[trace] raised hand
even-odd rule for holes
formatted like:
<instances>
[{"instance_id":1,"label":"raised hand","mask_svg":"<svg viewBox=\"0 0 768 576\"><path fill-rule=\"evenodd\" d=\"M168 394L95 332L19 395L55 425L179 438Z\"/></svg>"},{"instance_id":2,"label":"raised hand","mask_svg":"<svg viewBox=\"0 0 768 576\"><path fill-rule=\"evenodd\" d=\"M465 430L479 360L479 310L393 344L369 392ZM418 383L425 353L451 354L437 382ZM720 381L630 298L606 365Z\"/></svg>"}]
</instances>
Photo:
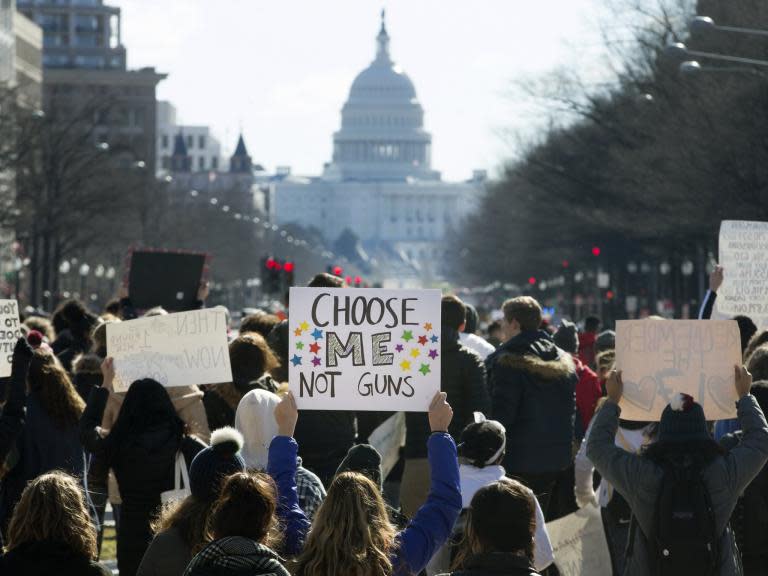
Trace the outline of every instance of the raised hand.
<instances>
[{"instance_id":1,"label":"raised hand","mask_svg":"<svg viewBox=\"0 0 768 576\"><path fill-rule=\"evenodd\" d=\"M430 426L432 432L447 432L453 417L453 411L446 399L448 395L444 392L437 392L430 405L428 414Z\"/></svg>"},{"instance_id":2,"label":"raised hand","mask_svg":"<svg viewBox=\"0 0 768 576\"><path fill-rule=\"evenodd\" d=\"M714 269L710 274L709 283L709 288L711 291L716 293L722 285L724 278L724 268L720 265L716 265Z\"/></svg>"},{"instance_id":3,"label":"raised hand","mask_svg":"<svg viewBox=\"0 0 768 576\"><path fill-rule=\"evenodd\" d=\"M115 374L114 361L112 357L106 357L101 364L101 370L103 378L102 387L108 390L110 393L114 392L114 382Z\"/></svg>"},{"instance_id":4,"label":"raised hand","mask_svg":"<svg viewBox=\"0 0 768 576\"><path fill-rule=\"evenodd\" d=\"M274 414L278 427L278 434L281 436L293 437L298 417L298 411L296 402L292 392L289 391L288 393L275 408Z\"/></svg>"},{"instance_id":5,"label":"raised hand","mask_svg":"<svg viewBox=\"0 0 768 576\"><path fill-rule=\"evenodd\" d=\"M609 374L609 376L606 382L606 393L609 400L617 404L620 402L623 394L623 390L622 371L612 370Z\"/></svg>"},{"instance_id":6,"label":"raised hand","mask_svg":"<svg viewBox=\"0 0 768 576\"><path fill-rule=\"evenodd\" d=\"M739 399L749 394L752 386L752 376L744 366L735 365L735 387Z\"/></svg>"}]
</instances>

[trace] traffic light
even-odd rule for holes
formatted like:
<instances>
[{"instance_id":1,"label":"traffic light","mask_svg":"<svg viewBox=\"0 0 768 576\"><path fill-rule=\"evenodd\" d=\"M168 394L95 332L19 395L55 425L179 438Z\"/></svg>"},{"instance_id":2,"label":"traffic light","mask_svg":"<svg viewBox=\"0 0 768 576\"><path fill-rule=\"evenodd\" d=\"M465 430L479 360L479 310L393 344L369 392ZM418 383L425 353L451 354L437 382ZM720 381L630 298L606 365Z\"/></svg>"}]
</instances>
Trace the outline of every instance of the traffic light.
<instances>
[{"instance_id":1,"label":"traffic light","mask_svg":"<svg viewBox=\"0 0 768 576\"><path fill-rule=\"evenodd\" d=\"M601 252L601 248L598 246L593 246L591 251L593 256L597 257L600 256Z\"/></svg>"},{"instance_id":2,"label":"traffic light","mask_svg":"<svg viewBox=\"0 0 768 576\"><path fill-rule=\"evenodd\" d=\"M280 272L283 267L279 260L271 256L264 258L264 264L262 267L262 284L263 292L267 294L273 294L279 292L281 287L281 283Z\"/></svg>"},{"instance_id":3,"label":"traffic light","mask_svg":"<svg viewBox=\"0 0 768 576\"><path fill-rule=\"evenodd\" d=\"M285 289L289 288L294 285L294 278L295 264L287 260L283 265L284 276L285 284Z\"/></svg>"}]
</instances>

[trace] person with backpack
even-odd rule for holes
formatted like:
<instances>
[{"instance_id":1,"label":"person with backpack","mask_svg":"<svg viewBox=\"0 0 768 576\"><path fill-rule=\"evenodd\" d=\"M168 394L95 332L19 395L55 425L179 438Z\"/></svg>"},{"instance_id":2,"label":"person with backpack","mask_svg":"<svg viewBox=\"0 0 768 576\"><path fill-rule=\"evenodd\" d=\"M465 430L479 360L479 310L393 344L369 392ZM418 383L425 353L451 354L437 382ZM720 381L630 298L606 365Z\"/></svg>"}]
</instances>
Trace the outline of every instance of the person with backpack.
<instances>
[{"instance_id":1,"label":"person with backpack","mask_svg":"<svg viewBox=\"0 0 768 576\"><path fill-rule=\"evenodd\" d=\"M754 396L750 394L752 378L746 368L735 366L735 387L738 399L736 406L743 437L739 445L727 452L710 436L702 407L686 394L678 394L664 410L659 423L658 439L639 454L632 454L615 445L615 438L618 427L623 386L620 372L612 371L606 385L608 400L595 417L587 444L587 455L604 478L627 499L633 514L626 557L625 576L661 576L686 574L730 576L743 574L740 556L729 521L739 496L768 461L768 424Z\"/></svg>"}]
</instances>

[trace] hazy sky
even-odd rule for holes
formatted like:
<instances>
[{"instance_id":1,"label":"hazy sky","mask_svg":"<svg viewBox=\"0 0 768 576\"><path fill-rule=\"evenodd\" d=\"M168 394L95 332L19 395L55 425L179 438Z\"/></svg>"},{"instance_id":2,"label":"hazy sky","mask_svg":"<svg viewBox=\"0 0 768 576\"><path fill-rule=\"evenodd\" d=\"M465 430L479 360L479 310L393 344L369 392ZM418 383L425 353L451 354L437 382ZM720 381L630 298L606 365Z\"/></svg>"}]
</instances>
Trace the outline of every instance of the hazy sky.
<instances>
[{"instance_id":1,"label":"hazy sky","mask_svg":"<svg viewBox=\"0 0 768 576\"><path fill-rule=\"evenodd\" d=\"M181 123L210 125L229 153L242 126L253 159L271 169L278 165L289 165L299 174L318 174L331 156L332 134L340 125L340 112L353 79L374 57L380 10L385 6L393 59L410 75L426 113L425 124L433 135L433 165L448 179L466 179L474 168L495 169L515 148L501 133L508 130L532 133L541 120L513 87L516 80L540 76L559 66L574 67L594 76L605 73L598 25L603 17L597 0L106 0L123 8L123 41L127 48L130 67L152 66L170 75L159 87L158 97L175 103Z\"/></svg>"}]
</instances>

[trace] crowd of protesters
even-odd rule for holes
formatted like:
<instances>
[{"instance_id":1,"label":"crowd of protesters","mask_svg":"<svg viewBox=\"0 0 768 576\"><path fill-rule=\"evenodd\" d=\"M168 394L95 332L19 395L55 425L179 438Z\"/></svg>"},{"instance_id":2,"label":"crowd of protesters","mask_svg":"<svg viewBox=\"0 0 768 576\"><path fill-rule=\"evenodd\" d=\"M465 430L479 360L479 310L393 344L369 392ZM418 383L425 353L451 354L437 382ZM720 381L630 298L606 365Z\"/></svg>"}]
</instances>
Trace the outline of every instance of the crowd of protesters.
<instances>
[{"instance_id":1,"label":"crowd of protesters","mask_svg":"<svg viewBox=\"0 0 768 576\"><path fill-rule=\"evenodd\" d=\"M768 423L768 331L759 332L747 317L738 318L745 364L734 366L738 419L713 426L693 398L680 394L666 407L658 423L621 420L622 376L614 368L615 334L591 316L579 325L563 318L556 327L545 322L539 302L524 295L503 302L496 321L484 325L475 309L452 294L442 297L441 389L425 413L408 413L400 462L384 477L380 454L366 442L371 432L392 414L373 412L298 411L287 385L288 322L264 310L246 316L229 336L232 383L166 388L148 377L134 381L124 394L114 391L115 370L106 345L106 325L139 317L127 293L97 316L79 301L64 301L50 317L35 311L24 318L24 335L14 346L11 377L0 380L0 574L38 576L53 574L101 575L110 573L99 561L108 502L116 523L117 567L121 576L384 575L452 574L466 576L558 574L546 523L588 506L599 507L614 574L768 574ZM723 274L719 267L713 274L700 318L709 318ZM342 279L319 273L309 286L342 289ZM162 315L168 312L154 307L143 315ZM196 304L204 307L205 289Z\"/></svg>"}]
</instances>

